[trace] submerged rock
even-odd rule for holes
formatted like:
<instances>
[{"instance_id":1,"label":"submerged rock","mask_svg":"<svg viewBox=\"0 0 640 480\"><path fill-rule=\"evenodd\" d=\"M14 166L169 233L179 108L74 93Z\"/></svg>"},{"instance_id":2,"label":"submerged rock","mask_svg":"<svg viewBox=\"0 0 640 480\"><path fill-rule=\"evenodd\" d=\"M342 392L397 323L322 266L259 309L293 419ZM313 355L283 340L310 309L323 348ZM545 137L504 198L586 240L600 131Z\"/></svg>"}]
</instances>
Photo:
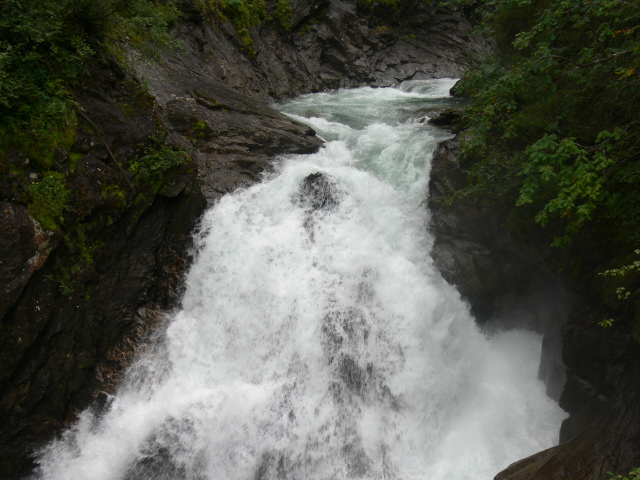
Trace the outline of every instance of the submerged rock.
<instances>
[{"instance_id":1,"label":"submerged rock","mask_svg":"<svg viewBox=\"0 0 640 480\"><path fill-rule=\"evenodd\" d=\"M335 183L325 174L319 172L308 175L301 183L297 203L303 207L315 211L321 210L326 211L334 209L339 203L339 195Z\"/></svg>"},{"instance_id":2,"label":"submerged rock","mask_svg":"<svg viewBox=\"0 0 640 480\"><path fill-rule=\"evenodd\" d=\"M298 195L294 198L293 202L306 210L306 216L303 224L309 235L311 241L313 242L315 238L315 229L318 221L322 218L323 214L333 211L339 205L339 193L336 185L329 177L322 173L318 172L306 177L301 183Z\"/></svg>"}]
</instances>

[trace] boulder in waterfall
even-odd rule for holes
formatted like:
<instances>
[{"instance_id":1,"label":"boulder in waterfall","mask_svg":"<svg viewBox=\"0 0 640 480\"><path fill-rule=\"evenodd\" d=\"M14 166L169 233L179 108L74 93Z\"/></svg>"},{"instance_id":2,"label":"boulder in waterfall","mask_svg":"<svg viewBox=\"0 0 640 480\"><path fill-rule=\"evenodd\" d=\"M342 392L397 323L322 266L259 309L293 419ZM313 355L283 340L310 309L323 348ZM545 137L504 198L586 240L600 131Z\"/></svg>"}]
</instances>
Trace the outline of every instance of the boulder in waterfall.
<instances>
[{"instance_id":1,"label":"boulder in waterfall","mask_svg":"<svg viewBox=\"0 0 640 480\"><path fill-rule=\"evenodd\" d=\"M316 172L307 176L302 182L299 191L299 195L295 202L305 208L314 211L328 211L334 209L339 203L338 192L335 183L326 175L320 172Z\"/></svg>"}]
</instances>

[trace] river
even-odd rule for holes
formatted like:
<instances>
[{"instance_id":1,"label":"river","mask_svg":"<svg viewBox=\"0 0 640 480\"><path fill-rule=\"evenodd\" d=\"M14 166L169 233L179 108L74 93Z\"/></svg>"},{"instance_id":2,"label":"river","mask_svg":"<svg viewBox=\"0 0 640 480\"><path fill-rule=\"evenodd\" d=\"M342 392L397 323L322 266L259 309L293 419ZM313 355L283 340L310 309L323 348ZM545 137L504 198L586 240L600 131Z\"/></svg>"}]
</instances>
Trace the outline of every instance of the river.
<instances>
[{"instance_id":1,"label":"river","mask_svg":"<svg viewBox=\"0 0 640 480\"><path fill-rule=\"evenodd\" d=\"M453 80L409 81L396 88L363 88L307 95L276 107L312 127L328 142L316 155L282 157L261 183L226 196L205 213L197 240L197 256L187 278L182 308L170 317L152 345L138 356L105 410L86 409L75 425L39 453L37 478L52 480L180 479L207 480L321 480L357 479L488 480L510 463L557 443L559 426L565 415L537 378L542 338L533 332L515 330L487 335L479 330L456 289L443 280L430 257L429 212L422 201L427 197L431 154L438 142L451 135L422 121L427 111L451 104L448 92Z\"/></svg>"}]
</instances>

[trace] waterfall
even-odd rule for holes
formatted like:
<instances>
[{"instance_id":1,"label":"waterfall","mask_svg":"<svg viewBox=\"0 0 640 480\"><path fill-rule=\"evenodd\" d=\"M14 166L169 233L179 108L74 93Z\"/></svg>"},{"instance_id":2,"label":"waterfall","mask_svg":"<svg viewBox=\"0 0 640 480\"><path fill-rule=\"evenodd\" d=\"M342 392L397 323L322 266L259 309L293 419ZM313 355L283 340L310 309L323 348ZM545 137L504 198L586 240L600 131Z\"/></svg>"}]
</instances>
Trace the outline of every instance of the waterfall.
<instances>
[{"instance_id":1,"label":"waterfall","mask_svg":"<svg viewBox=\"0 0 640 480\"><path fill-rule=\"evenodd\" d=\"M421 204L428 194L429 162L436 144L450 135L422 121L433 111L455 101L447 96L453 80L409 81L396 88L365 88L307 95L276 107L314 128L328 143L315 155L282 157L261 183L226 196L205 213L197 239L197 257L187 277L182 309L171 316L153 347L138 356L105 410L87 409L75 425L39 453L37 478L50 480L183 479L214 480L453 479L489 479L513 461L555 444L564 414L546 394L537 376L541 336L527 331L508 331L487 336L479 330L455 288L443 280L430 257L429 211Z\"/></svg>"}]
</instances>

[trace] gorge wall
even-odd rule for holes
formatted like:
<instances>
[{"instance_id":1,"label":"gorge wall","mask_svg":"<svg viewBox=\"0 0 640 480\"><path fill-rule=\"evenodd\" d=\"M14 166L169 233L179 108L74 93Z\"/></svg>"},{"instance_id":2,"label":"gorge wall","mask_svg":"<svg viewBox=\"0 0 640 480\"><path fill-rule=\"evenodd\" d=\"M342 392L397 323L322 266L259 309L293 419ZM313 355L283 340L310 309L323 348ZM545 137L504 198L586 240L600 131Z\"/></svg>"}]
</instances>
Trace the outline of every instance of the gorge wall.
<instances>
[{"instance_id":1,"label":"gorge wall","mask_svg":"<svg viewBox=\"0 0 640 480\"><path fill-rule=\"evenodd\" d=\"M183 16L175 30L182 47L158 60L150 61L132 56L126 63L106 54L96 55L85 85L74 93L81 110L75 143L68 149L58 147L47 178L26 153L11 149L0 154L0 223L3 233L0 239L0 328L0 479L21 478L31 470L30 453L75 418L76 414L92 402L97 409L117 380L119 374L153 329L180 300L182 277L191 260L191 235L204 208L224 194L259 180L275 154L314 152L323 142L310 130L266 106L268 100L331 88L369 84L383 86L406 80L460 75L470 59L487 50L486 42L471 34L472 28L464 13L418 2L399 8L344 1L292 2L290 31L269 23L251 29L251 50L229 22L218 21L190 0L179 3ZM41 213L41 223L33 218L38 207ZM63 183L43 181L52 176Z\"/></svg>"}]
</instances>

